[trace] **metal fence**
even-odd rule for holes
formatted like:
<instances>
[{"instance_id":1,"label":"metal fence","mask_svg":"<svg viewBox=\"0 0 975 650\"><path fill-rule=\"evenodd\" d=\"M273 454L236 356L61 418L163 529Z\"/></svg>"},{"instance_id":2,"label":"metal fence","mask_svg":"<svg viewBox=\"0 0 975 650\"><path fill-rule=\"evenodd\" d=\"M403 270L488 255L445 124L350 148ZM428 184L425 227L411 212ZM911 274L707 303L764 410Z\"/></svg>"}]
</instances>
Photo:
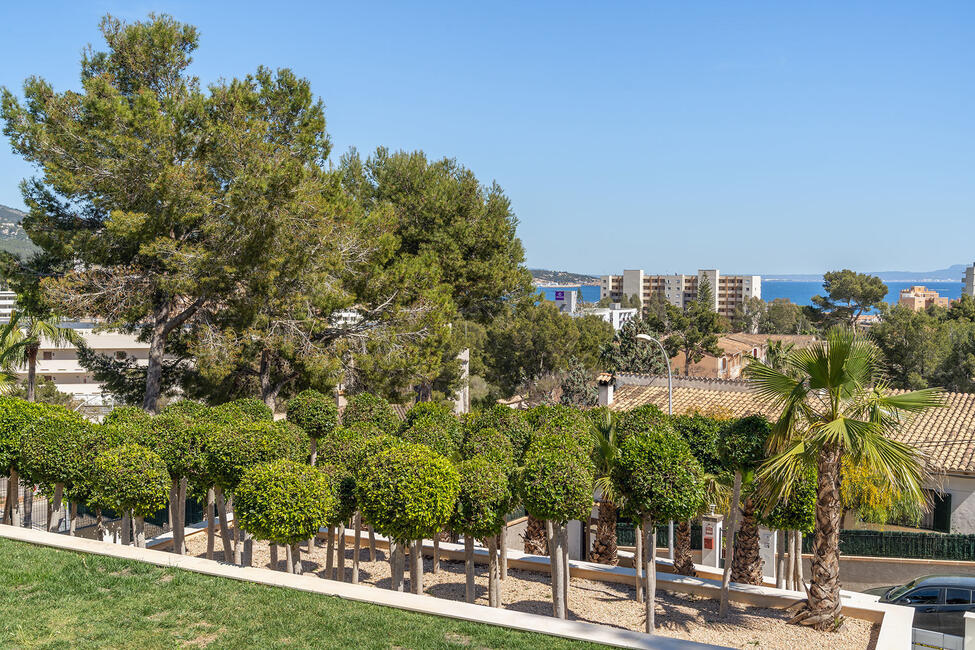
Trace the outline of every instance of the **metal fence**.
<instances>
[{"instance_id":1,"label":"metal fence","mask_svg":"<svg viewBox=\"0 0 975 650\"><path fill-rule=\"evenodd\" d=\"M946 534L918 532L855 530L842 530L840 534L840 550L842 554L863 556L964 561L975 561L975 535L959 534ZM812 549L812 534L803 538L803 551L809 553Z\"/></svg>"},{"instance_id":2,"label":"metal fence","mask_svg":"<svg viewBox=\"0 0 975 650\"><path fill-rule=\"evenodd\" d=\"M633 525L628 522L617 522L617 544L620 546L635 546L635 534ZM691 529L691 546L692 550L702 550L702 527L696 524L692 524ZM669 546L669 528L666 524L662 526L657 526L657 543L659 547ZM675 521L675 534L677 525Z\"/></svg>"}]
</instances>

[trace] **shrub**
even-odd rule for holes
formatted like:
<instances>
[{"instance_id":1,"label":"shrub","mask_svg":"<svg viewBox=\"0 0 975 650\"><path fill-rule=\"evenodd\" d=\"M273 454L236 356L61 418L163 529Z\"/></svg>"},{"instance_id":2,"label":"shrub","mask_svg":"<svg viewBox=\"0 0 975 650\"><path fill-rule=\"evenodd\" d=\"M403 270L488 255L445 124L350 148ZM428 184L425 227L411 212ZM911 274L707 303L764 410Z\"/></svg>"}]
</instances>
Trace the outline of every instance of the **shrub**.
<instances>
[{"instance_id":1,"label":"shrub","mask_svg":"<svg viewBox=\"0 0 975 650\"><path fill-rule=\"evenodd\" d=\"M228 417L234 421L265 422L274 420L272 409L263 402L254 398L242 398L224 403L212 408L211 415L214 419L221 420Z\"/></svg>"},{"instance_id":2,"label":"shrub","mask_svg":"<svg viewBox=\"0 0 975 650\"><path fill-rule=\"evenodd\" d=\"M166 406L160 411L160 415L166 415L177 416L189 420L193 420L208 419L212 417L212 408L198 401L186 399L181 399Z\"/></svg>"},{"instance_id":3,"label":"shrub","mask_svg":"<svg viewBox=\"0 0 975 650\"><path fill-rule=\"evenodd\" d=\"M242 527L256 537L279 544L293 545L313 537L332 515L337 505L330 481L319 469L284 459L266 463L261 463L248 468L241 478L234 492L234 509Z\"/></svg>"},{"instance_id":4,"label":"shrub","mask_svg":"<svg viewBox=\"0 0 975 650\"><path fill-rule=\"evenodd\" d=\"M569 406L562 405L546 406L542 405L530 409L526 417L533 427L538 435L542 436L551 435L568 435L577 439L582 439L588 436L590 422L585 412Z\"/></svg>"},{"instance_id":5,"label":"shrub","mask_svg":"<svg viewBox=\"0 0 975 650\"><path fill-rule=\"evenodd\" d=\"M61 407L50 407L47 413L38 419L23 431L20 443L20 467L28 481L39 485L50 494L58 483L62 483L66 491L72 493L72 499L82 501L87 496L88 478L93 459L103 449L98 427L77 414Z\"/></svg>"},{"instance_id":6,"label":"shrub","mask_svg":"<svg viewBox=\"0 0 975 650\"><path fill-rule=\"evenodd\" d=\"M520 496L527 512L537 519L565 522L574 519L587 519L591 510L594 473L591 461L572 437L565 435L550 435L535 440L526 452L520 480Z\"/></svg>"},{"instance_id":7,"label":"shrub","mask_svg":"<svg viewBox=\"0 0 975 650\"><path fill-rule=\"evenodd\" d=\"M447 524L453 512L459 485L458 472L447 459L423 445L406 443L391 447L367 458L356 485L356 495L364 518L389 537L401 542L431 537Z\"/></svg>"},{"instance_id":8,"label":"shrub","mask_svg":"<svg viewBox=\"0 0 975 650\"><path fill-rule=\"evenodd\" d=\"M478 457L485 458L496 464L509 468L514 465L514 456L511 443L507 437L494 428L481 428L466 432L461 448L461 457L466 460Z\"/></svg>"},{"instance_id":9,"label":"shrub","mask_svg":"<svg viewBox=\"0 0 975 650\"><path fill-rule=\"evenodd\" d=\"M619 444L623 442L627 436L637 433L644 432L659 426L670 426L670 418L656 406L648 404L618 414L616 422L616 431Z\"/></svg>"},{"instance_id":10,"label":"shrub","mask_svg":"<svg viewBox=\"0 0 975 650\"><path fill-rule=\"evenodd\" d=\"M304 430L309 437L318 440L334 431L338 425L338 410L334 400L317 391L309 389L301 392L289 400L287 407L287 420Z\"/></svg>"},{"instance_id":11,"label":"shrub","mask_svg":"<svg viewBox=\"0 0 975 650\"><path fill-rule=\"evenodd\" d=\"M120 512L131 511L134 517L149 517L165 507L168 498L169 484L169 474L166 465L158 454L141 445L129 443L101 452L93 460L91 476L91 501L101 507Z\"/></svg>"},{"instance_id":12,"label":"shrub","mask_svg":"<svg viewBox=\"0 0 975 650\"><path fill-rule=\"evenodd\" d=\"M416 420L423 418L430 417L443 420L449 420L458 421L454 413L452 407L440 402L416 402L406 413L400 427L400 431L404 431L412 426Z\"/></svg>"},{"instance_id":13,"label":"shrub","mask_svg":"<svg viewBox=\"0 0 975 650\"><path fill-rule=\"evenodd\" d=\"M405 441L416 444L424 444L443 456L453 459L458 453L462 431L459 421L451 415L446 418L435 415L426 414L414 419L410 427L400 432L400 437Z\"/></svg>"},{"instance_id":14,"label":"shrub","mask_svg":"<svg viewBox=\"0 0 975 650\"><path fill-rule=\"evenodd\" d=\"M0 396L0 475L9 475L12 470L20 471L19 464L22 432L55 408L44 404L28 402L18 398Z\"/></svg>"},{"instance_id":15,"label":"shrub","mask_svg":"<svg viewBox=\"0 0 975 650\"><path fill-rule=\"evenodd\" d=\"M348 521L356 511L357 505L355 490L356 482L353 473L347 468L336 465L319 463L316 466L327 479L336 504L329 519L324 523L328 526L336 526L342 522Z\"/></svg>"},{"instance_id":16,"label":"shrub","mask_svg":"<svg viewBox=\"0 0 975 650\"><path fill-rule=\"evenodd\" d=\"M110 426L127 427L134 424L143 424L148 421L152 416L145 410L137 406L121 405L113 408L105 417L102 422L103 425Z\"/></svg>"},{"instance_id":17,"label":"shrub","mask_svg":"<svg viewBox=\"0 0 975 650\"><path fill-rule=\"evenodd\" d=\"M476 538L484 538L498 533L505 526L505 517L511 505L513 498L508 474L504 467L498 465L483 457L476 457L460 462L457 467L459 475L459 489L455 510L451 519L451 529L456 532L472 535Z\"/></svg>"},{"instance_id":18,"label":"shrub","mask_svg":"<svg viewBox=\"0 0 975 650\"><path fill-rule=\"evenodd\" d=\"M166 465L172 479L189 478L205 473L203 448L206 441L221 425L205 417L196 420L177 410L165 411L155 416L146 424L144 444L160 456ZM209 409L200 413L210 414Z\"/></svg>"},{"instance_id":19,"label":"shrub","mask_svg":"<svg viewBox=\"0 0 975 650\"><path fill-rule=\"evenodd\" d=\"M524 412L501 405L494 405L490 408L469 414L465 422L465 430L470 431L475 431L482 428L492 428L502 433L510 441L515 461L520 462L532 438L532 429L524 414Z\"/></svg>"},{"instance_id":20,"label":"shrub","mask_svg":"<svg viewBox=\"0 0 975 650\"><path fill-rule=\"evenodd\" d=\"M678 434L688 443L692 453L700 464L704 472L714 475L721 474L724 469L717 451L717 439L724 423L709 417L694 414L673 417L673 425Z\"/></svg>"},{"instance_id":21,"label":"shrub","mask_svg":"<svg viewBox=\"0 0 975 650\"><path fill-rule=\"evenodd\" d=\"M758 415L753 415L728 422L722 426L716 441L716 450L723 466L730 471L748 472L757 468L765 458L765 444L771 432L771 424L765 417Z\"/></svg>"},{"instance_id":22,"label":"shrub","mask_svg":"<svg viewBox=\"0 0 975 650\"><path fill-rule=\"evenodd\" d=\"M360 436L364 438L376 437L390 435L385 433L376 425L370 422L360 422L347 425L343 425L343 428L349 431L357 433Z\"/></svg>"},{"instance_id":23,"label":"shrub","mask_svg":"<svg viewBox=\"0 0 975 650\"><path fill-rule=\"evenodd\" d=\"M367 393L360 393L349 398L342 416L342 425L349 426L359 423L369 423L375 425L382 433L394 434L399 430L400 422L388 401L381 397Z\"/></svg>"},{"instance_id":24,"label":"shrub","mask_svg":"<svg viewBox=\"0 0 975 650\"><path fill-rule=\"evenodd\" d=\"M255 465L271 463L278 460L286 460L294 462L303 462L307 460L309 441L306 434L294 425L284 422L257 422L234 428L228 427L213 427L203 444L204 460L208 474L216 485L225 490L233 491L247 470Z\"/></svg>"}]
</instances>

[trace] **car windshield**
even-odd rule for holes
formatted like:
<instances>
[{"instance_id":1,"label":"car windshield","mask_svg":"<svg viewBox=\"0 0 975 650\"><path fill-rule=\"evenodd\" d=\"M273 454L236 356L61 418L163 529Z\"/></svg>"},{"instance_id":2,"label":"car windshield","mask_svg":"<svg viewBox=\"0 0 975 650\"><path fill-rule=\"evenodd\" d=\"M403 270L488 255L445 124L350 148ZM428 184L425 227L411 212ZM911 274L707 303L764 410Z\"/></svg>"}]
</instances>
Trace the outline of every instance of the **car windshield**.
<instances>
[{"instance_id":1,"label":"car windshield","mask_svg":"<svg viewBox=\"0 0 975 650\"><path fill-rule=\"evenodd\" d=\"M920 580L915 580L898 587L895 587L886 593L885 598L892 601L896 600L916 587Z\"/></svg>"}]
</instances>

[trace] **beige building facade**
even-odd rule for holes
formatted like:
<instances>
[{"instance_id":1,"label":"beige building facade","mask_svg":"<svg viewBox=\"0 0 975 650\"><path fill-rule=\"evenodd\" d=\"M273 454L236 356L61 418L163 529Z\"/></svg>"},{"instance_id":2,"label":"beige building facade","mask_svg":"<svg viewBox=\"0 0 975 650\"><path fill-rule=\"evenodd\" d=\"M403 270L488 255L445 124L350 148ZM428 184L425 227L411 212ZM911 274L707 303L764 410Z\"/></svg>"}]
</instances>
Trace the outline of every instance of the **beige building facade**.
<instances>
[{"instance_id":1,"label":"beige building facade","mask_svg":"<svg viewBox=\"0 0 975 650\"><path fill-rule=\"evenodd\" d=\"M942 297L935 291L927 289L925 286L913 286L900 291L899 304L910 308L915 311L922 311L931 306L949 307L950 299L946 297Z\"/></svg>"},{"instance_id":2,"label":"beige building facade","mask_svg":"<svg viewBox=\"0 0 975 650\"><path fill-rule=\"evenodd\" d=\"M677 274L673 275L650 275L641 270L624 270L622 275L603 275L600 279L600 299L609 298L617 303L623 296L631 297L636 294L645 306L654 295L661 296L670 303L681 308L688 302L697 300L699 288L706 278L712 289L713 307L717 313L727 317L733 316L736 307L752 297L761 298L761 275L732 275L724 276L716 269L700 269L696 275Z\"/></svg>"}]
</instances>

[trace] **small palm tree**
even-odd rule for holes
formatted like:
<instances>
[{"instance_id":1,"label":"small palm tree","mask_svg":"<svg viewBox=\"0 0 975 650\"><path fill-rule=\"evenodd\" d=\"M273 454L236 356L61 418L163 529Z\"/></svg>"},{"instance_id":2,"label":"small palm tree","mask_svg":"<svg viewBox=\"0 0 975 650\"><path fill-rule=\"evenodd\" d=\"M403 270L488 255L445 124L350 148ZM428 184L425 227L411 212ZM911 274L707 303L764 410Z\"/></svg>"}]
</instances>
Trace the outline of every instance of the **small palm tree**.
<instances>
[{"instance_id":1,"label":"small palm tree","mask_svg":"<svg viewBox=\"0 0 975 650\"><path fill-rule=\"evenodd\" d=\"M26 365L28 370L27 383L27 401L35 401L36 367L37 356L42 340L46 339L55 345L63 345L68 344L77 345L83 341L75 330L60 326L61 319L53 314L37 315L16 310L11 313L10 321L0 332L0 367L17 366Z\"/></svg>"},{"instance_id":2,"label":"small palm tree","mask_svg":"<svg viewBox=\"0 0 975 650\"><path fill-rule=\"evenodd\" d=\"M882 476L895 488L923 503L922 483L927 476L925 462L916 449L893 439L907 416L940 405L944 396L936 388L891 395L882 377L878 350L873 344L844 327L830 330L824 341L814 347L790 351L783 371L753 361L746 371L754 389L782 412L774 426L768 444L772 456L758 472L765 486L786 498L810 465L817 467L817 495L811 581L807 602L791 620L823 630L836 628L840 623L839 536L843 508L840 495L841 465L844 456Z\"/></svg>"},{"instance_id":3,"label":"small palm tree","mask_svg":"<svg viewBox=\"0 0 975 650\"><path fill-rule=\"evenodd\" d=\"M619 457L620 452L617 443L616 426L611 412L607 411L604 419L593 422L590 431L593 442L593 457L597 478L595 486L600 495L596 533L590 561L613 565L618 564L616 527L617 523L617 512L621 498L611 480L612 471Z\"/></svg>"}]
</instances>

